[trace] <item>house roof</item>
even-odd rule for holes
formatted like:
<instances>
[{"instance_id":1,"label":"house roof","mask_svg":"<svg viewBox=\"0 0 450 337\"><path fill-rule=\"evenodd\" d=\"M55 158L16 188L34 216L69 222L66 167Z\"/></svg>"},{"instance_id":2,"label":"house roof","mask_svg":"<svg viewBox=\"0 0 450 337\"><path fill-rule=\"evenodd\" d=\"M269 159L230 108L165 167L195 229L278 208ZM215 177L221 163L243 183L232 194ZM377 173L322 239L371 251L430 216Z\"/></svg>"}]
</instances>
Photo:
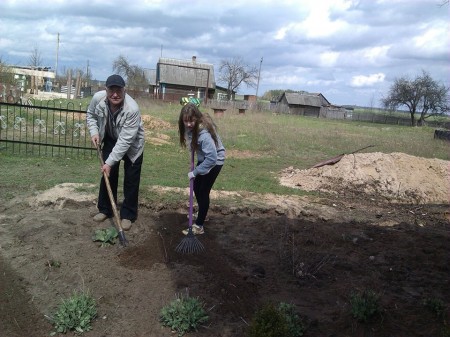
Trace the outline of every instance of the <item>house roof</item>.
<instances>
[{"instance_id":1,"label":"house roof","mask_svg":"<svg viewBox=\"0 0 450 337\"><path fill-rule=\"evenodd\" d=\"M208 85L209 88L214 89L215 87L214 67L212 64L202 63L198 63L194 57L191 61L166 58L160 58L157 65L156 80L160 83L166 83L194 87L205 87ZM209 75L209 84L208 81L208 73Z\"/></svg>"},{"instance_id":2,"label":"house roof","mask_svg":"<svg viewBox=\"0 0 450 337\"><path fill-rule=\"evenodd\" d=\"M329 105L330 104L322 94L318 93L313 93L315 94L305 92L297 93L289 93L285 92L280 98L279 101L283 100L283 96L286 96L286 100L289 105L300 105L316 107L321 107L325 105Z\"/></svg>"}]
</instances>

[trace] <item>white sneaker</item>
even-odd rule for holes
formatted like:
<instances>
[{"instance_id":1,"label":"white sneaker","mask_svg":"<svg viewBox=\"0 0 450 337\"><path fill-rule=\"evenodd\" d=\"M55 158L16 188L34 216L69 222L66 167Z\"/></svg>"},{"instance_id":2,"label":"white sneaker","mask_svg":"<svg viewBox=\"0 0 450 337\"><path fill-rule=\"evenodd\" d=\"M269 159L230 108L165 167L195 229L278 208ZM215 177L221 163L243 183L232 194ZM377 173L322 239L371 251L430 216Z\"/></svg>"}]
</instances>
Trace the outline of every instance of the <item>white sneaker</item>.
<instances>
[{"instance_id":1,"label":"white sneaker","mask_svg":"<svg viewBox=\"0 0 450 337\"><path fill-rule=\"evenodd\" d=\"M132 222L128 219L122 219L121 222L121 226L124 231L128 231L131 227L132 226Z\"/></svg>"},{"instance_id":2,"label":"white sneaker","mask_svg":"<svg viewBox=\"0 0 450 337\"><path fill-rule=\"evenodd\" d=\"M98 222L102 222L108 218L109 217L105 214L103 213L100 213L96 214L93 218L94 221Z\"/></svg>"},{"instance_id":3,"label":"white sneaker","mask_svg":"<svg viewBox=\"0 0 450 337\"><path fill-rule=\"evenodd\" d=\"M199 226L195 224L192 227L192 231L194 235L200 235L205 233L204 228L203 226ZM189 232L189 230L187 229L185 229L181 232L185 235L187 235Z\"/></svg>"}]
</instances>

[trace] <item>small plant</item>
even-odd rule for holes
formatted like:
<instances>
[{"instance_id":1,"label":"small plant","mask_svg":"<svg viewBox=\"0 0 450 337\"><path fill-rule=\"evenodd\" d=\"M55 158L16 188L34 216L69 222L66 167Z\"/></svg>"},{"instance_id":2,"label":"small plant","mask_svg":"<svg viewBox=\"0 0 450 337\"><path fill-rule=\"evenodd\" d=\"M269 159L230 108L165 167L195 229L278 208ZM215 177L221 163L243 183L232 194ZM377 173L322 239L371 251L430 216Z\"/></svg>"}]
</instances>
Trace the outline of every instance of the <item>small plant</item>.
<instances>
[{"instance_id":1,"label":"small plant","mask_svg":"<svg viewBox=\"0 0 450 337\"><path fill-rule=\"evenodd\" d=\"M102 229L97 229L94 233L92 239L95 243L97 241L101 242L102 247L115 244L116 240L118 237L118 231L113 227L108 227L110 228Z\"/></svg>"},{"instance_id":2,"label":"small plant","mask_svg":"<svg viewBox=\"0 0 450 337\"><path fill-rule=\"evenodd\" d=\"M164 326L166 326L177 332L179 337L190 331L196 331L200 325L208 320L208 317L204 309L202 304L198 298L193 298L188 295L178 295L176 299L167 306L162 309L160 313L160 320Z\"/></svg>"},{"instance_id":3,"label":"small plant","mask_svg":"<svg viewBox=\"0 0 450 337\"><path fill-rule=\"evenodd\" d=\"M62 301L52 318L53 324L56 330L52 335L59 333L65 333L69 331L74 331L78 334L91 330L91 321L97 316L96 301L87 293L83 292L79 293L75 292L72 296Z\"/></svg>"},{"instance_id":4,"label":"small plant","mask_svg":"<svg viewBox=\"0 0 450 337\"><path fill-rule=\"evenodd\" d=\"M367 322L371 317L380 312L379 300L379 296L374 291L370 290L366 290L358 293L352 293L350 301L352 316L361 322Z\"/></svg>"},{"instance_id":5,"label":"small plant","mask_svg":"<svg viewBox=\"0 0 450 337\"><path fill-rule=\"evenodd\" d=\"M303 322L297 313L295 305L282 302L278 305L278 310L286 319L290 334L288 336L296 337L303 336L304 332L305 332L306 328Z\"/></svg>"},{"instance_id":6,"label":"small plant","mask_svg":"<svg viewBox=\"0 0 450 337\"><path fill-rule=\"evenodd\" d=\"M56 260L50 259L52 260L48 260L47 263L49 268L60 268L61 266L61 262L60 262Z\"/></svg>"},{"instance_id":7,"label":"small plant","mask_svg":"<svg viewBox=\"0 0 450 337\"><path fill-rule=\"evenodd\" d=\"M294 305L281 302L277 307L271 303L265 305L259 310L255 314L249 327L248 332L248 337L276 337L280 336L287 337L296 337L303 336L305 329L304 324L296 313Z\"/></svg>"},{"instance_id":8,"label":"small plant","mask_svg":"<svg viewBox=\"0 0 450 337\"><path fill-rule=\"evenodd\" d=\"M445 304L441 299L437 298L427 298L423 300L423 305L435 314L437 318L442 319L446 318L445 317L446 310L446 306Z\"/></svg>"}]
</instances>

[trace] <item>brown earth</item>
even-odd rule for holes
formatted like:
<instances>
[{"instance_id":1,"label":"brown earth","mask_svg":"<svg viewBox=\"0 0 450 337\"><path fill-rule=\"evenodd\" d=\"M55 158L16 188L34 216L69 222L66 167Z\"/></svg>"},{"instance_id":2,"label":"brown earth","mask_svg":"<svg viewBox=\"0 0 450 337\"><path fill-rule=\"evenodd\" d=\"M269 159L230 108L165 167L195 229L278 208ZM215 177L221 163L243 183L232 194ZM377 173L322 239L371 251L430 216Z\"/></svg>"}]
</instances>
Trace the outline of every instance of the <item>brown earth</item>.
<instances>
[{"instance_id":1,"label":"brown earth","mask_svg":"<svg viewBox=\"0 0 450 337\"><path fill-rule=\"evenodd\" d=\"M166 209L163 204L141 204L139 219L126 235L130 245L124 249L118 244L103 248L91 239L94 230L113 225L109 220L102 224L95 224L91 218L95 211L95 196L81 193L78 184L63 184L44 192L0 203L0 337L47 337L53 328L48 320L62 299L71 295L74 290L90 290L98 303L98 317L93 323L93 330L84 334L89 337L112 336L175 336L159 323L159 311L178 295L187 293L202 300L209 315L208 323L188 336L243 336L256 310L266 302L285 302L295 304L307 328L305 336L449 336L448 309L444 320L423 305L424 299L440 299L447 307L450 302L449 233L449 162L412 157L400 153L388 154L373 153L346 156L338 163L308 170L287 169L280 173L280 184L317 192L309 196L285 196L216 192L212 194L211 220L207 223L206 234L198 237L207 250L199 255L176 254L175 248L182 239L181 231L187 224L187 202L176 209ZM366 323L357 322L351 315L350 294L366 289L375 290L380 296L381 312ZM187 189L173 189L154 186L149 188L158 193L188 193ZM217 201L232 197L240 201L237 206L219 207Z\"/></svg>"}]
</instances>

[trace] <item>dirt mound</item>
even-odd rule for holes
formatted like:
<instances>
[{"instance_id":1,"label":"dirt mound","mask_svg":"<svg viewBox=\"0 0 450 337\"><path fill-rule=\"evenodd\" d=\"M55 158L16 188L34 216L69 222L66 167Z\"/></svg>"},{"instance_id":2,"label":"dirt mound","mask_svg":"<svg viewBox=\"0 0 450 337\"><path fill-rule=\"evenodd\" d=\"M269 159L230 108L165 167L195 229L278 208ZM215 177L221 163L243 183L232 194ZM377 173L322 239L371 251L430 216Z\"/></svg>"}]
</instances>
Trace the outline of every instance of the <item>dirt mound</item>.
<instances>
[{"instance_id":1,"label":"dirt mound","mask_svg":"<svg viewBox=\"0 0 450 337\"><path fill-rule=\"evenodd\" d=\"M357 193L363 193L374 196L380 196L392 202L425 204L436 203L449 203L450 189L449 174L450 162L438 159L431 159L416 157L402 153L392 153L388 154L376 152L370 153L345 155L339 162L333 165L327 165L317 168L301 170L290 167L282 171L280 183L285 186L297 188L308 191L319 191L337 193L344 191L351 191Z\"/></svg>"},{"instance_id":2,"label":"dirt mound","mask_svg":"<svg viewBox=\"0 0 450 337\"><path fill-rule=\"evenodd\" d=\"M143 125L144 123L144 128L147 130L153 130L170 129L172 125L168 122L161 120L149 115L142 115Z\"/></svg>"}]
</instances>

